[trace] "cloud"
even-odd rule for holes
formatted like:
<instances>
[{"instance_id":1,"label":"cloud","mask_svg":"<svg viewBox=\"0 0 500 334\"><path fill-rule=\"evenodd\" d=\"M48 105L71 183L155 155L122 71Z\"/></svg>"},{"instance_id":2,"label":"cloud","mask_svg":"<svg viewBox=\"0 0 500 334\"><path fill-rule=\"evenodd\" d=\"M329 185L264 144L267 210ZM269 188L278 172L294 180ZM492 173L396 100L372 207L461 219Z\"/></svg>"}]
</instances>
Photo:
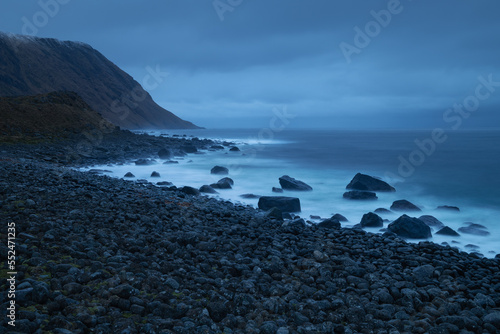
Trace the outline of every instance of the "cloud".
<instances>
[{"instance_id":1,"label":"cloud","mask_svg":"<svg viewBox=\"0 0 500 334\"><path fill-rule=\"evenodd\" d=\"M87 42L139 80L147 73L146 66L158 66L171 73L169 79L151 94L164 107L183 117L206 126L217 124L237 127L264 122L273 105L286 105L297 113L309 125L339 124L343 127L366 127L435 126L444 110L457 101L463 100L475 87L478 76L491 74L500 81L500 23L497 19L500 4L494 0L477 2L446 0L433 3L415 0L351 1L314 1L242 0L241 4L226 12L222 22L210 1L189 0L179 1L89 1L70 1L38 32L40 36ZM44 10L35 2L24 4L11 0L1 4L0 30L21 33L23 17L32 18L37 11ZM366 26L377 22L373 13L382 13L395 4L400 9L397 14L392 14L389 23L371 36L368 44L352 55L350 64L339 47L342 42L355 45L356 27L365 32ZM498 118L500 91L483 103L484 111L466 123L472 126L491 126Z\"/></svg>"}]
</instances>

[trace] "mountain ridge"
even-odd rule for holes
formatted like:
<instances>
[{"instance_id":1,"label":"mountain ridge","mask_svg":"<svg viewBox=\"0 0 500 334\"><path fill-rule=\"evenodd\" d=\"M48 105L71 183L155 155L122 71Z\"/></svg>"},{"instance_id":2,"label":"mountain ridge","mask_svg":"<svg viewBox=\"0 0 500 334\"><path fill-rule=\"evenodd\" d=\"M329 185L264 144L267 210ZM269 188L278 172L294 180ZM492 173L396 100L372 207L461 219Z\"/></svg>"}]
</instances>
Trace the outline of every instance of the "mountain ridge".
<instances>
[{"instance_id":1,"label":"mountain ridge","mask_svg":"<svg viewBox=\"0 0 500 334\"><path fill-rule=\"evenodd\" d=\"M155 103L150 95L138 82L99 52L86 43L3 33L0 32L0 66L0 96L30 96L49 93L55 91L74 91L88 103L90 107L99 113L110 122L123 128L132 129L195 129L200 127L182 119Z\"/></svg>"}]
</instances>

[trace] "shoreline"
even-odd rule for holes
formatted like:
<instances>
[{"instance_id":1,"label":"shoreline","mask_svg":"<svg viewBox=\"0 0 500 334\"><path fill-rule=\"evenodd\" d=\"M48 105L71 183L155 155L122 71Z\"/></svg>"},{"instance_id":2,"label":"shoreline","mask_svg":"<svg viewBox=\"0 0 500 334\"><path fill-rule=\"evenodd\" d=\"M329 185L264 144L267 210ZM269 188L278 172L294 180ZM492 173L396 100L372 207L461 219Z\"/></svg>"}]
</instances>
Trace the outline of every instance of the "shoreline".
<instances>
[{"instance_id":1,"label":"shoreline","mask_svg":"<svg viewBox=\"0 0 500 334\"><path fill-rule=\"evenodd\" d=\"M499 331L500 307L500 260L483 258L430 242L412 244L394 236L375 234L356 229L293 225L283 226L281 221L264 217L258 210L219 199L187 195L178 189L166 188L61 168L83 166L82 163L123 159L135 153L123 149L133 141L140 147L146 142L152 145L141 148L142 158L150 158L159 143L175 150L189 142L181 138L134 138L124 135L127 140L103 141L101 146L109 152L118 147L111 158L96 149L96 155L72 161L58 151L53 145L35 147L21 146L2 154L0 165L5 182L2 186L2 221L15 221L18 227L18 325L28 331L65 329L75 333L97 329L104 332L222 333L298 333L417 332L424 333L453 332L457 329L477 333ZM200 148L212 146L212 141L196 140ZM2 227L2 247L4 247L7 228L6 223ZM3 280L1 292L7 291Z\"/></svg>"}]
</instances>

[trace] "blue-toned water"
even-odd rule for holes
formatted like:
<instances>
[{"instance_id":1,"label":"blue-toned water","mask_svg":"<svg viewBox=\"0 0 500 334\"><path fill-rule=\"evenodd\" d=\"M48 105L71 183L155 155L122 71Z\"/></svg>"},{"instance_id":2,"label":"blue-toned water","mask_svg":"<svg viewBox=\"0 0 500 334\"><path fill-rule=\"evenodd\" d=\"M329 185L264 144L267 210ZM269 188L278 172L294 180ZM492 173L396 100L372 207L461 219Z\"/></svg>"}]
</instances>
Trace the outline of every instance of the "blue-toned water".
<instances>
[{"instance_id":1,"label":"blue-toned water","mask_svg":"<svg viewBox=\"0 0 500 334\"><path fill-rule=\"evenodd\" d=\"M485 225L492 235L484 237L463 234L457 238L434 236L432 240L439 243L446 242L467 251L477 250L470 244L480 246L479 251L488 257L500 252L500 131L475 131L451 132L432 136L432 131L370 131L284 130L276 133L268 129L231 130L173 130L155 131L156 135L184 134L204 138L232 140L237 143L242 152L209 152L199 155L191 155L179 161L179 165L168 165L136 166L132 164L110 167L115 176L121 177L130 170L139 179L147 179L153 182L160 181L149 178L153 169L161 173L162 179L180 186L187 185L197 187L215 182L218 178L210 175L210 169L217 164L228 167L235 184L232 190L220 191L219 197L256 206L257 201L240 198L241 194L275 195L270 188L279 186L278 178L286 174L310 184L315 189L311 192L286 192L285 195L300 197L302 205L301 217L308 218L311 214L329 218L333 213L340 213L350 219L346 226L358 224L363 214L380 207L389 208L393 200L406 199L420 206L424 211L413 215L431 214L456 230L467 222L472 222ZM380 177L390 183L398 190L394 193L379 193L377 201L362 202L345 200L342 196L348 183L357 172ZM456 213L436 210L437 205L451 205L460 207L462 212ZM399 213L382 217L391 220L397 218Z\"/></svg>"}]
</instances>

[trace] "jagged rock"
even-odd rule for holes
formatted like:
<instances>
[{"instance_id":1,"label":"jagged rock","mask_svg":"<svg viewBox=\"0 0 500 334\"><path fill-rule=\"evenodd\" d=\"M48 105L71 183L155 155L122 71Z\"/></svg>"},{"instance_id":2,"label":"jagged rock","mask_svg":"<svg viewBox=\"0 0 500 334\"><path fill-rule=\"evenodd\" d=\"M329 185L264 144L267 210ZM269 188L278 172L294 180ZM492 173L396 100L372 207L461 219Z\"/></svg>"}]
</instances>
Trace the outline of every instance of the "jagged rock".
<instances>
[{"instance_id":1,"label":"jagged rock","mask_svg":"<svg viewBox=\"0 0 500 334\"><path fill-rule=\"evenodd\" d=\"M279 178L279 182L282 188L282 189L286 190L303 191L312 191L313 189L312 187L301 181L295 179L287 175L285 175Z\"/></svg>"},{"instance_id":2,"label":"jagged rock","mask_svg":"<svg viewBox=\"0 0 500 334\"><path fill-rule=\"evenodd\" d=\"M452 236L460 236L460 234L456 232L456 231L447 226L446 226L442 228L435 234L441 235Z\"/></svg>"},{"instance_id":3,"label":"jagged rock","mask_svg":"<svg viewBox=\"0 0 500 334\"><path fill-rule=\"evenodd\" d=\"M351 181L346 187L346 189L358 190L363 191L381 191L394 192L395 188L391 186L386 182L374 177L365 174L358 173Z\"/></svg>"}]
</instances>

